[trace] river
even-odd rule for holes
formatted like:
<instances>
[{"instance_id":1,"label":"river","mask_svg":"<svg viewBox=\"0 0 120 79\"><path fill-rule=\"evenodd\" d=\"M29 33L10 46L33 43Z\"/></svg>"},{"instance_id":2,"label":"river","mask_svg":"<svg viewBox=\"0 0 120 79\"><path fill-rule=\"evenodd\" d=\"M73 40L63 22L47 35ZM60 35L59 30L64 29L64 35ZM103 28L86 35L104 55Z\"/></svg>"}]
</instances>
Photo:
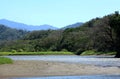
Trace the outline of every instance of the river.
<instances>
[{"instance_id":1,"label":"river","mask_svg":"<svg viewBox=\"0 0 120 79\"><path fill-rule=\"evenodd\" d=\"M36 60L45 61L60 62L71 63L75 63L90 64L99 66L108 67L119 67L120 69L120 58L114 58L114 56L83 56L67 55L46 55L42 56L5 56L8 57L14 60ZM90 76L60 76L44 77L33 77L17 78L7 78L10 79L120 79L120 75L92 75Z\"/></svg>"},{"instance_id":2,"label":"river","mask_svg":"<svg viewBox=\"0 0 120 79\"><path fill-rule=\"evenodd\" d=\"M75 63L90 64L100 66L102 66L107 67L105 66L109 67L108 66L112 67L110 66L120 67L120 58L114 58L114 56L83 56L69 55L44 55L40 56L5 56L8 57L14 60L34 60L49 61L60 62L71 63Z\"/></svg>"},{"instance_id":3,"label":"river","mask_svg":"<svg viewBox=\"0 0 120 79\"><path fill-rule=\"evenodd\" d=\"M99 75L94 75L96 76L61 76L47 77L31 77L17 78L5 78L8 79L120 79L120 75L101 75L103 76Z\"/></svg>"}]
</instances>

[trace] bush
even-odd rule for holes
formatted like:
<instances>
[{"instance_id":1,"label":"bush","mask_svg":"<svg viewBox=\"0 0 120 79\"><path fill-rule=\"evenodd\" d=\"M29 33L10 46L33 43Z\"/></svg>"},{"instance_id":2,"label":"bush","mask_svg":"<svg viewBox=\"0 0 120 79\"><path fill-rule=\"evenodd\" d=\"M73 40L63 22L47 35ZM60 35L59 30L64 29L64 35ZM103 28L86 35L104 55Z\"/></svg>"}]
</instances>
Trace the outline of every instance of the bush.
<instances>
[{"instance_id":1,"label":"bush","mask_svg":"<svg viewBox=\"0 0 120 79\"><path fill-rule=\"evenodd\" d=\"M0 64L9 64L13 63L13 60L9 58L4 57L0 57Z\"/></svg>"},{"instance_id":2,"label":"bush","mask_svg":"<svg viewBox=\"0 0 120 79\"><path fill-rule=\"evenodd\" d=\"M56 46L54 45L50 47L49 50L50 51L56 51Z\"/></svg>"},{"instance_id":3,"label":"bush","mask_svg":"<svg viewBox=\"0 0 120 79\"><path fill-rule=\"evenodd\" d=\"M77 55L81 55L85 50L81 49L78 49L75 54Z\"/></svg>"},{"instance_id":4,"label":"bush","mask_svg":"<svg viewBox=\"0 0 120 79\"><path fill-rule=\"evenodd\" d=\"M18 52L23 52L23 49L19 49Z\"/></svg>"},{"instance_id":5,"label":"bush","mask_svg":"<svg viewBox=\"0 0 120 79\"><path fill-rule=\"evenodd\" d=\"M97 55L99 53L94 50L87 50L85 51L80 55Z\"/></svg>"},{"instance_id":6,"label":"bush","mask_svg":"<svg viewBox=\"0 0 120 79\"><path fill-rule=\"evenodd\" d=\"M15 50L10 51L13 53L14 53L18 52Z\"/></svg>"},{"instance_id":7,"label":"bush","mask_svg":"<svg viewBox=\"0 0 120 79\"><path fill-rule=\"evenodd\" d=\"M63 49L60 51L67 52L69 51L67 49Z\"/></svg>"}]
</instances>

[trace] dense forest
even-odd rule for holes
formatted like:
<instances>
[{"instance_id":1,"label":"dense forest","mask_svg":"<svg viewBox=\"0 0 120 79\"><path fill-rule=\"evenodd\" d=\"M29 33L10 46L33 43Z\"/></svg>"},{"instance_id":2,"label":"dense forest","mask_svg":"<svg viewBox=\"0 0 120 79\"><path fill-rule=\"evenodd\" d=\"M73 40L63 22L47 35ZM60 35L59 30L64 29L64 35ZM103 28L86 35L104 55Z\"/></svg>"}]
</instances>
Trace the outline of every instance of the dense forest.
<instances>
[{"instance_id":1,"label":"dense forest","mask_svg":"<svg viewBox=\"0 0 120 79\"><path fill-rule=\"evenodd\" d=\"M14 50L19 52L24 51L29 52L48 51L70 51L78 55L87 50L93 50L97 52L109 52L113 51L117 52L116 56L114 57L120 57L120 16L119 12L116 11L114 14L110 14L105 16L101 18L95 18L85 23L81 26L80 27L63 29L57 30L44 30L28 32L21 30L11 29L2 25L0 25L0 41L1 39L0 46L0 51L12 51Z\"/></svg>"},{"instance_id":2,"label":"dense forest","mask_svg":"<svg viewBox=\"0 0 120 79\"><path fill-rule=\"evenodd\" d=\"M14 40L22 38L22 37L29 32L26 31L13 29L8 27L4 25L0 25L0 40Z\"/></svg>"}]
</instances>

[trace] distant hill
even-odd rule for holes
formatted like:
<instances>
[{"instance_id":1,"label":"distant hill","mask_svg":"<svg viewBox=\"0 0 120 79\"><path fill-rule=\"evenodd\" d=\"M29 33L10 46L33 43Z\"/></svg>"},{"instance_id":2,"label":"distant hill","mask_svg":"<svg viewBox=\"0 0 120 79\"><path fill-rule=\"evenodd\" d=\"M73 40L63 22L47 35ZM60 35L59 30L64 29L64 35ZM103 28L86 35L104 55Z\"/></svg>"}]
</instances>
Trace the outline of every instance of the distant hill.
<instances>
[{"instance_id":1,"label":"distant hill","mask_svg":"<svg viewBox=\"0 0 120 79\"><path fill-rule=\"evenodd\" d=\"M77 23L66 26L61 29L71 28L75 28L80 26L84 24L81 22L77 22Z\"/></svg>"},{"instance_id":2,"label":"distant hill","mask_svg":"<svg viewBox=\"0 0 120 79\"><path fill-rule=\"evenodd\" d=\"M25 24L12 21L4 19L1 19L0 21L0 25L1 24L5 25L11 28L20 29L29 31L40 30L49 30L47 29L55 30L59 28L55 27L54 27L50 25L45 24L43 25L29 25Z\"/></svg>"},{"instance_id":3,"label":"distant hill","mask_svg":"<svg viewBox=\"0 0 120 79\"><path fill-rule=\"evenodd\" d=\"M3 40L14 40L22 38L22 37L28 33L27 31L19 30L10 28L4 25L0 25L0 41Z\"/></svg>"}]
</instances>

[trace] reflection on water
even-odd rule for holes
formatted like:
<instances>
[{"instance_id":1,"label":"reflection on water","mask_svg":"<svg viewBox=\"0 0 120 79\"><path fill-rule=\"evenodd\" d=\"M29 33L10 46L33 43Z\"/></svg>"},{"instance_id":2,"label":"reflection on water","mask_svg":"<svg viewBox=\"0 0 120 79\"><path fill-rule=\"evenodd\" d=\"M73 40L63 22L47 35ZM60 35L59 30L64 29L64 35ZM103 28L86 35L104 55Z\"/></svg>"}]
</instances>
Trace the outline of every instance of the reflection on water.
<instances>
[{"instance_id":1,"label":"reflection on water","mask_svg":"<svg viewBox=\"0 0 120 79\"><path fill-rule=\"evenodd\" d=\"M120 79L120 75L110 75L108 76L62 76L48 77L32 77L18 78L8 78L11 79Z\"/></svg>"},{"instance_id":2,"label":"reflection on water","mask_svg":"<svg viewBox=\"0 0 120 79\"><path fill-rule=\"evenodd\" d=\"M45 55L43 56L6 56L13 59L14 60L35 60L50 61L61 62L72 63L76 63L89 64L101 66L105 66L103 67L110 66L108 67L113 66L120 67L120 58L113 58L113 56L82 56L68 55L63 55L65 56L61 55L57 56L59 55L46 55L48 56Z\"/></svg>"}]
</instances>

